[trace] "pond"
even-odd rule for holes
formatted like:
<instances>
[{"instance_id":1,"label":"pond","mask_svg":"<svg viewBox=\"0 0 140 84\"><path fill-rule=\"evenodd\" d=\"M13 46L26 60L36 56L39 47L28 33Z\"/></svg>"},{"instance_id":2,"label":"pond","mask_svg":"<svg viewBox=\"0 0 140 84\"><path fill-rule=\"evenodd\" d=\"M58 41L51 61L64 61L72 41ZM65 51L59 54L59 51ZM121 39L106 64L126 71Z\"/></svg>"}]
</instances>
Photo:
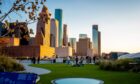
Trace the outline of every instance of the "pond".
<instances>
[{"instance_id":1,"label":"pond","mask_svg":"<svg viewBox=\"0 0 140 84\"><path fill-rule=\"evenodd\" d=\"M94 79L86 78L60 78L62 79L57 79L52 81L53 84L102 84L105 83L101 80Z\"/></svg>"}]
</instances>

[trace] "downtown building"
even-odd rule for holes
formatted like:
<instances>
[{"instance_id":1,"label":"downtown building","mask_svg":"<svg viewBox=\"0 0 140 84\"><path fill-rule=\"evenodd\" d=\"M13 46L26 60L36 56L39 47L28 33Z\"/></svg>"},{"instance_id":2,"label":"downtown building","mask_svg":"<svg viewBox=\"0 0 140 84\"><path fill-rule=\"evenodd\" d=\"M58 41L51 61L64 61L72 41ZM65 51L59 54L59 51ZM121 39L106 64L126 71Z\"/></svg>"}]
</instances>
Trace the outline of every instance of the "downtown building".
<instances>
[{"instance_id":1,"label":"downtown building","mask_svg":"<svg viewBox=\"0 0 140 84\"><path fill-rule=\"evenodd\" d=\"M98 31L98 25L93 25L92 28L92 39L93 45L93 49L95 53L93 54L96 56L101 56L101 33L102 32Z\"/></svg>"},{"instance_id":2,"label":"downtown building","mask_svg":"<svg viewBox=\"0 0 140 84\"><path fill-rule=\"evenodd\" d=\"M87 34L79 34L79 38L88 38Z\"/></svg>"},{"instance_id":3,"label":"downtown building","mask_svg":"<svg viewBox=\"0 0 140 84\"><path fill-rule=\"evenodd\" d=\"M55 19L51 19L51 30L50 39L51 37L50 42L51 42L50 46L53 47L58 47L58 39L59 31L58 33L59 22Z\"/></svg>"},{"instance_id":4,"label":"downtown building","mask_svg":"<svg viewBox=\"0 0 140 84\"><path fill-rule=\"evenodd\" d=\"M85 34L84 37L80 37L78 43L77 41L76 51L76 55L81 56L88 56L93 57L94 56L92 47L91 43L92 45L92 42L90 42L90 38L86 37L85 38Z\"/></svg>"},{"instance_id":5,"label":"downtown building","mask_svg":"<svg viewBox=\"0 0 140 84\"><path fill-rule=\"evenodd\" d=\"M62 42L63 45L55 48L55 53L57 56L58 57L62 57L73 56L73 51L71 46L68 46L68 39L67 26L68 25L64 24L63 29L63 44Z\"/></svg>"},{"instance_id":6,"label":"downtown building","mask_svg":"<svg viewBox=\"0 0 140 84\"><path fill-rule=\"evenodd\" d=\"M72 47L73 55L76 55L76 38L69 38L69 46L71 46Z\"/></svg>"},{"instance_id":7,"label":"downtown building","mask_svg":"<svg viewBox=\"0 0 140 84\"><path fill-rule=\"evenodd\" d=\"M6 47L3 47L4 53L5 51L8 56L19 58L22 57L28 57L30 58L35 57L46 58L44 57L52 58L50 57L54 56L55 52L55 48L51 47L50 44L51 44L50 41L50 19L51 15L47 7L45 6L43 6L42 10L39 15L39 18L37 24L37 29L35 37L31 38L32 39L28 38L30 39L26 38L30 41L30 40L33 41L28 43L30 44L26 44L26 42L24 39L22 40L18 37L16 40L16 33L13 38L13 36L8 38L4 37L0 38L0 44L8 44L4 46ZM20 24L18 28L19 29L24 29L24 26L26 29L26 25L22 24ZM7 45L11 44L11 43L13 44L7 47ZM5 42L2 41L4 38ZM25 43L24 45L20 45L22 44ZM16 28L16 27L17 26L13 27ZM17 34L18 36L18 31ZM27 34L26 36L28 37ZM21 40L18 40L19 39ZM22 42L23 40L23 43Z\"/></svg>"},{"instance_id":8,"label":"downtown building","mask_svg":"<svg viewBox=\"0 0 140 84\"><path fill-rule=\"evenodd\" d=\"M63 22L62 24L63 14L62 9L55 9L55 19L58 20L59 24L58 31L59 32L58 37L58 46L62 46L62 26Z\"/></svg>"},{"instance_id":9,"label":"downtown building","mask_svg":"<svg viewBox=\"0 0 140 84\"><path fill-rule=\"evenodd\" d=\"M68 38L67 29L67 25L65 23L63 26L63 46L66 46L67 48L68 44Z\"/></svg>"}]
</instances>

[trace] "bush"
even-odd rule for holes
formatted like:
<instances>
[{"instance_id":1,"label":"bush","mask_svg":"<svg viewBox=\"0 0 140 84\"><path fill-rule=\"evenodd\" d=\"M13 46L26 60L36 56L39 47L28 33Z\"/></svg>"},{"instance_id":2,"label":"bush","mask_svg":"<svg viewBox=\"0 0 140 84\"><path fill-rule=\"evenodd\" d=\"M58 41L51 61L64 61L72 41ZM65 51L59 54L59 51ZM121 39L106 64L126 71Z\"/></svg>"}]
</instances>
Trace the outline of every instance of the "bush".
<instances>
[{"instance_id":1,"label":"bush","mask_svg":"<svg viewBox=\"0 0 140 84\"><path fill-rule=\"evenodd\" d=\"M119 59L121 60L116 60L115 63L117 67L117 70L124 71L126 71L132 68L132 66L130 66L130 63L136 62L132 59Z\"/></svg>"},{"instance_id":2,"label":"bush","mask_svg":"<svg viewBox=\"0 0 140 84\"><path fill-rule=\"evenodd\" d=\"M132 59L118 59L120 60L111 61L107 60L100 62L99 66L100 66L101 69L106 70L120 71L127 71L133 69L135 70L134 66L131 66L130 63L134 63L136 61Z\"/></svg>"},{"instance_id":3,"label":"bush","mask_svg":"<svg viewBox=\"0 0 140 84\"><path fill-rule=\"evenodd\" d=\"M0 71L6 71L10 72L15 71L20 71L24 70L24 69L23 65L20 64L16 62L17 61L13 59L4 55L3 55L1 56L0 57Z\"/></svg>"},{"instance_id":4,"label":"bush","mask_svg":"<svg viewBox=\"0 0 140 84\"><path fill-rule=\"evenodd\" d=\"M109 61L105 60L105 61L100 62L100 64L99 64L101 69L108 70L110 70L112 63L111 65L111 61Z\"/></svg>"}]
</instances>

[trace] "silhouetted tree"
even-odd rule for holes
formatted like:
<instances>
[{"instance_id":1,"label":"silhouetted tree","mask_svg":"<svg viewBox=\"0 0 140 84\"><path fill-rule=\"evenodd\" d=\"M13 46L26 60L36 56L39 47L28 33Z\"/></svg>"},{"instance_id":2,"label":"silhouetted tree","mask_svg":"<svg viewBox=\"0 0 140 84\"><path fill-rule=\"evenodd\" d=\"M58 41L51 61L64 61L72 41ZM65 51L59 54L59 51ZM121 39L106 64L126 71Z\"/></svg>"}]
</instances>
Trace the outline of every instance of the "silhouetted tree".
<instances>
[{"instance_id":1,"label":"silhouetted tree","mask_svg":"<svg viewBox=\"0 0 140 84\"><path fill-rule=\"evenodd\" d=\"M3 13L0 8L0 22L1 22L12 13L14 12L15 13L19 15L19 12L20 14L22 10L22 13L25 12L23 13L28 14L30 20L28 21L32 21L37 19L37 15L36 17L37 14L36 14L42 4L43 6L45 1L46 3L46 0L15 0L12 4L11 2L12 5L12 6L8 11L7 13ZM0 5L1 5L4 3L2 2L6 0L4 0L0 0ZM7 0L6 3L9 3L10 1Z\"/></svg>"}]
</instances>

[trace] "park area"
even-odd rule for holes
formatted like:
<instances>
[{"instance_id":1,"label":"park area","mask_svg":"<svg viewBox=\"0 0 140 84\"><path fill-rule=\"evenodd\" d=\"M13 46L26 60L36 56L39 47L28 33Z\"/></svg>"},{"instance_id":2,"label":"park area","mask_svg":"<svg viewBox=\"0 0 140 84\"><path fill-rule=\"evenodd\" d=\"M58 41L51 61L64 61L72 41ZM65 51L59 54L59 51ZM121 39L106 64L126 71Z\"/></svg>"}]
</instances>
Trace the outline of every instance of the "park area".
<instances>
[{"instance_id":1,"label":"park area","mask_svg":"<svg viewBox=\"0 0 140 84\"><path fill-rule=\"evenodd\" d=\"M109 71L101 70L98 65L88 64L85 65L80 67L72 67L71 65L63 64L31 64L33 65L29 65L35 67L47 69L52 71L50 72L52 73L40 75L40 82L39 80L38 84L51 84L51 81L56 79L63 78L89 78L98 79L104 81L104 84L138 84L140 81L140 73L136 73L128 71Z\"/></svg>"}]
</instances>

